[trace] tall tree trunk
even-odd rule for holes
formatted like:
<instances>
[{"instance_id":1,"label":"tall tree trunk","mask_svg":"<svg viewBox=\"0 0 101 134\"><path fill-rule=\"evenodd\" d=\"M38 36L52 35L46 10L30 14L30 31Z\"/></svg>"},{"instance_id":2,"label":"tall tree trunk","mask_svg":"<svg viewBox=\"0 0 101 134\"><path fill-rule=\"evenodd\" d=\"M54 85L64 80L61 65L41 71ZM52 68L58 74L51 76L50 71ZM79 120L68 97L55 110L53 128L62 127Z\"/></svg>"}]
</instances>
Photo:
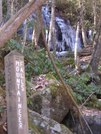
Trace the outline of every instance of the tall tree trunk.
<instances>
[{"instance_id":1,"label":"tall tree trunk","mask_svg":"<svg viewBox=\"0 0 101 134\"><path fill-rule=\"evenodd\" d=\"M7 8L8 18L12 18L12 17L17 11L17 0L7 0Z\"/></svg>"},{"instance_id":2,"label":"tall tree trunk","mask_svg":"<svg viewBox=\"0 0 101 134\"><path fill-rule=\"evenodd\" d=\"M96 12L97 4L97 0L93 0L93 6L94 18L94 31L96 28L97 14Z\"/></svg>"},{"instance_id":3,"label":"tall tree trunk","mask_svg":"<svg viewBox=\"0 0 101 134\"><path fill-rule=\"evenodd\" d=\"M25 47L27 36L27 19L25 19L24 30L23 36L23 40L22 44L23 42L22 47L22 54L23 54Z\"/></svg>"},{"instance_id":4,"label":"tall tree trunk","mask_svg":"<svg viewBox=\"0 0 101 134\"><path fill-rule=\"evenodd\" d=\"M94 46L93 44L94 47L91 59L90 63L91 67L93 73L98 74L98 66L101 56L101 14L100 12L99 21L97 27L97 32L94 42Z\"/></svg>"},{"instance_id":5,"label":"tall tree trunk","mask_svg":"<svg viewBox=\"0 0 101 134\"><path fill-rule=\"evenodd\" d=\"M52 0L52 17L53 25L52 30L53 42L53 52L55 56L56 54L56 39L55 26L55 0Z\"/></svg>"},{"instance_id":6,"label":"tall tree trunk","mask_svg":"<svg viewBox=\"0 0 101 134\"><path fill-rule=\"evenodd\" d=\"M78 68L78 63L77 58L77 54L78 42L79 29L79 23L78 21L76 33L75 46L74 56L75 58L75 67L77 71Z\"/></svg>"},{"instance_id":7,"label":"tall tree trunk","mask_svg":"<svg viewBox=\"0 0 101 134\"><path fill-rule=\"evenodd\" d=\"M23 38L22 47L22 54L23 54L25 47L27 36L27 29L28 31L27 25L28 19L25 19L24 28ZM33 0L29 0L29 2L31 1ZM17 3L17 0L16 1Z\"/></svg>"},{"instance_id":8,"label":"tall tree trunk","mask_svg":"<svg viewBox=\"0 0 101 134\"><path fill-rule=\"evenodd\" d=\"M37 9L36 12L36 16L35 20L33 33L32 40L32 45L34 42L36 47L38 44L39 37L40 33L40 27L39 14L39 9Z\"/></svg>"},{"instance_id":9,"label":"tall tree trunk","mask_svg":"<svg viewBox=\"0 0 101 134\"><path fill-rule=\"evenodd\" d=\"M56 56L56 39L55 26L55 2L56 1L52 0L51 13L51 20L50 25L49 36L48 45L50 49L51 43L52 37L53 39L53 51Z\"/></svg>"},{"instance_id":10,"label":"tall tree trunk","mask_svg":"<svg viewBox=\"0 0 101 134\"><path fill-rule=\"evenodd\" d=\"M52 34L52 29L53 25L52 16L52 5L51 7L51 18L49 31L49 33L48 44L49 50L51 48L51 44Z\"/></svg>"},{"instance_id":11,"label":"tall tree trunk","mask_svg":"<svg viewBox=\"0 0 101 134\"><path fill-rule=\"evenodd\" d=\"M84 20L83 9L84 11L83 6L83 1L82 0L78 0L79 3L80 13L81 24L82 30L82 35L84 46L85 48L87 45L86 32L85 31Z\"/></svg>"},{"instance_id":12,"label":"tall tree trunk","mask_svg":"<svg viewBox=\"0 0 101 134\"><path fill-rule=\"evenodd\" d=\"M1 27L3 17L2 16L2 0L0 0L0 25Z\"/></svg>"}]
</instances>

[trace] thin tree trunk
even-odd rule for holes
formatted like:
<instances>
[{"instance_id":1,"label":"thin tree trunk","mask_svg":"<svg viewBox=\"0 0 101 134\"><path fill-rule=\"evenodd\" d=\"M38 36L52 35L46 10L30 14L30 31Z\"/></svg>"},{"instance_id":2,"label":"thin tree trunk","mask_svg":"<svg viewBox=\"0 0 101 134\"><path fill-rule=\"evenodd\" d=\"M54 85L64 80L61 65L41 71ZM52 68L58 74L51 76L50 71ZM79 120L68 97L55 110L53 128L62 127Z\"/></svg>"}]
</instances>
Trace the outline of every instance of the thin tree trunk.
<instances>
[{"instance_id":1,"label":"thin tree trunk","mask_svg":"<svg viewBox=\"0 0 101 134\"><path fill-rule=\"evenodd\" d=\"M97 27L97 33L94 41L94 45L92 46L94 46L92 55L90 63L92 72L96 74L98 74L98 66L101 56L101 33L100 35L101 31L101 14L100 12L99 21Z\"/></svg>"},{"instance_id":2,"label":"thin tree trunk","mask_svg":"<svg viewBox=\"0 0 101 134\"><path fill-rule=\"evenodd\" d=\"M84 45L85 48L87 45L86 33L85 30L84 21L83 8L83 1L81 0L77 1L79 2L80 12L80 16L82 29L82 37Z\"/></svg>"},{"instance_id":3,"label":"thin tree trunk","mask_svg":"<svg viewBox=\"0 0 101 134\"><path fill-rule=\"evenodd\" d=\"M97 0L93 0L93 6L94 18L94 31L96 28L96 24L97 16L96 12L97 4Z\"/></svg>"},{"instance_id":4,"label":"thin tree trunk","mask_svg":"<svg viewBox=\"0 0 101 134\"><path fill-rule=\"evenodd\" d=\"M22 46L23 44L22 49L22 54L23 54L25 47L27 36L27 19L25 19L24 29L23 38L23 42Z\"/></svg>"},{"instance_id":5,"label":"thin tree trunk","mask_svg":"<svg viewBox=\"0 0 101 134\"><path fill-rule=\"evenodd\" d=\"M51 19L50 24L49 37L48 43L49 49L50 49L52 37L53 37L53 52L55 56L56 54L56 40L55 27L55 2L56 1L52 0L51 13Z\"/></svg>"},{"instance_id":6,"label":"thin tree trunk","mask_svg":"<svg viewBox=\"0 0 101 134\"><path fill-rule=\"evenodd\" d=\"M77 58L77 54L78 42L79 29L79 23L78 21L77 26L76 36L75 45L75 49L74 53L75 61L75 67L77 71L78 68L78 63Z\"/></svg>"},{"instance_id":7,"label":"thin tree trunk","mask_svg":"<svg viewBox=\"0 0 101 134\"><path fill-rule=\"evenodd\" d=\"M2 16L2 0L0 0L0 25L1 27L3 17Z\"/></svg>"},{"instance_id":8,"label":"thin tree trunk","mask_svg":"<svg viewBox=\"0 0 101 134\"><path fill-rule=\"evenodd\" d=\"M52 16L53 26L52 30L53 42L53 52L56 57L56 39L55 26L55 0L52 0Z\"/></svg>"},{"instance_id":9,"label":"thin tree trunk","mask_svg":"<svg viewBox=\"0 0 101 134\"><path fill-rule=\"evenodd\" d=\"M12 17L14 14L14 0L7 0L7 8L8 18L12 18Z\"/></svg>"},{"instance_id":10,"label":"thin tree trunk","mask_svg":"<svg viewBox=\"0 0 101 134\"><path fill-rule=\"evenodd\" d=\"M11 5L11 12L10 16L12 17L14 13L14 2L12 0Z\"/></svg>"},{"instance_id":11,"label":"thin tree trunk","mask_svg":"<svg viewBox=\"0 0 101 134\"><path fill-rule=\"evenodd\" d=\"M40 28L39 15L39 9L36 10L36 15L34 27L32 39L32 43L35 43L35 46L39 45L38 44L39 37L40 33Z\"/></svg>"},{"instance_id":12,"label":"thin tree trunk","mask_svg":"<svg viewBox=\"0 0 101 134\"><path fill-rule=\"evenodd\" d=\"M28 31L27 25L28 19L25 19L24 30L23 36L22 49L22 54L23 54L25 47L27 36L27 29ZM31 1L33 0L29 0L29 2ZM17 1L16 0L16 2L17 2Z\"/></svg>"},{"instance_id":13,"label":"thin tree trunk","mask_svg":"<svg viewBox=\"0 0 101 134\"><path fill-rule=\"evenodd\" d=\"M40 23L41 23L41 29L42 29L43 40L44 39L45 44L50 59L55 69L55 70L58 76L58 75L66 91L66 93L69 97L73 103L75 107L76 107L79 114L79 121L80 121L81 129L82 129L82 134L84 134L84 129L83 129L83 125L82 125L81 116L82 116L83 119L84 119L84 121L86 124L91 134L93 134L92 131L90 128L87 122L83 116L74 99L73 98L70 93L68 89L67 86L62 78L55 64L54 61L52 58L51 54L50 54L49 48L45 39L44 30L43 30L43 25L42 24L41 10L40 10ZM81 116L80 116L81 115Z\"/></svg>"},{"instance_id":14,"label":"thin tree trunk","mask_svg":"<svg viewBox=\"0 0 101 134\"><path fill-rule=\"evenodd\" d=\"M101 38L100 34L101 30L101 26L97 32L97 34L95 38L93 51L90 63L92 71L93 72L96 74L98 74L98 66L101 56Z\"/></svg>"},{"instance_id":15,"label":"thin tree trunk","mask_svg":"<svg viewBox=\"0 0 101 134\"><path fill-rule=\"evenodd\" d=\"M49 50L51 46L52 33L52 28L53 24L52 17L52 6L51 9L51 19L50 24L49 33L48 44Z\"/></svg>"}]
</instances>

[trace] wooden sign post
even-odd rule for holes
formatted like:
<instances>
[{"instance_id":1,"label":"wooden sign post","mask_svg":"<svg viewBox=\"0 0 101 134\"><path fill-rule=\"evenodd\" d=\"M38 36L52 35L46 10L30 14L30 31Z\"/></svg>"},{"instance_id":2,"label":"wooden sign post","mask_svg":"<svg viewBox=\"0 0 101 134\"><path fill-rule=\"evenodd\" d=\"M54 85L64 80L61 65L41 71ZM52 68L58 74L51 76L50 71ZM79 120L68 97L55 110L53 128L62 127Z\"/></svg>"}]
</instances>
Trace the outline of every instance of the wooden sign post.
<instances>
[{"instance_id":1,"label":"wooden sign post","mask_svg":"<svg viewBox=\"0 0 101 134\"><path fill-rule=\"evenodd\" d=\"M6 93L7 111L7 120L8 134L28 134L28 125L27 110L26 95L25 78L24 61L24 60L23 56L18 53L14 51L10 53L5 57L5 71L6 89Z\"/></svg>"}]
</instances>

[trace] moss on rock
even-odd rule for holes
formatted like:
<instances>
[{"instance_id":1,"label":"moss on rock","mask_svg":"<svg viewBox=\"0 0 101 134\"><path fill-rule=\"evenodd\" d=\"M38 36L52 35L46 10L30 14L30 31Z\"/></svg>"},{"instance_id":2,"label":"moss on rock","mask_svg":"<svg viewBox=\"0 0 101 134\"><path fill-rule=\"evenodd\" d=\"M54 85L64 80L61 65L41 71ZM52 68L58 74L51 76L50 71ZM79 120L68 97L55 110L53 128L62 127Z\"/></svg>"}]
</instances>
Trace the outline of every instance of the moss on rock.
<instances>
[{"instance_id":1,"label":"moss on rock","mask_svg":"<svg viewBox=\"0 0 101 134\"><path fill-rule=\"evenodd\" d=\"M38 130L32 121L28 119L28 124L29 130L29 134L40 134Z\"/></svg>"},{"instance_id":2,"label":"moss on rock","mask_svg":"<svg viewBox=\"0 0 101 134\"><path fill-rule=\"evenodd\" d=\"M50 74L44 78L42 75L42 78L41 83L43 79L43 83L42 84L46 82L47 83L42 90L40 90L36 91L31 99L33 104L32 106L29 106L30 109L37 112L42 115L47 116L45 117L51 118L59 122L61 122L68 112L72 107L73 106L72 102L67 93L65 88L64 88L63 84L62 84L55 79L53 78L55 77ZM76 98L73 93L70 87L68 85L67 88L69 91L71 95L74 99L76 102ZM49 81L46 77L48 76L49 77Z\"/></svg>"},{"instance_id":3,"label":"moss on rock","mask_svg":"<svg viewBox=\"0 0 101 134\"><path fill-rule=\"evenodd\" d=\"M45 78L56 80L56 78L51 74L46 74Z\"/></svg>"},{"instance_id":4,"label":"moss on rock","mask_svg":"<svg viewBox=\"0 0 101 134\"><path fill-rule=\"evenodd\" d=\"M29 117L29 119L34 125L35 123L35 125L40 133L41 134L54 134L52 133L57 134L72 134L72 132L65 126L61 124L60 124L57 122L51 119L41 115L33 111L30 110L28 111L29 115L28 113Z\"/></svg>"}]
</instances>

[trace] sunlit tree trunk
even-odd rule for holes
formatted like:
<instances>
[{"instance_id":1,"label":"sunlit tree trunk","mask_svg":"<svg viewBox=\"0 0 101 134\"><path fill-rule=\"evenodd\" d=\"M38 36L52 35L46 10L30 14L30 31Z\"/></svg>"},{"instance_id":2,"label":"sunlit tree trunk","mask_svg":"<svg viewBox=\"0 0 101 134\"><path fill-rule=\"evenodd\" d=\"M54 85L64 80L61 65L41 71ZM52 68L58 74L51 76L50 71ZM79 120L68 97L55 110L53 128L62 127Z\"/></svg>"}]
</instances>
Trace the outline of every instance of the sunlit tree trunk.
<instances>
[{"instance_id":1,"label":"sunlit tree trunk","mask_svg":"<svg viewBox=\"0 0 101 134\"><path fill-rule=\"evenodd\" d=\"M25 47L27 36L27 19L25 19L24 30L23 36L22 49L22 54L23 54Z\"/></svg>"},{"instance_id":2,"label":"sunlit tree trunk","mask_svg":"<svg viewBox=\"0 0 101 134\"><path fill-rule=\"evenodd\" d=\"M78 69L78 63L77 58L77 54L78 42L79 30L79 23L78 21L76 33L75 46L74 56L75 58L75 68Z\"/></svg>"},{"instance_id":3,"label":"sunlit tree trunk","mask_svg":"<svg viewBox=\"0 0 101 134\"><path fill-rule=\"evenodd\" d=\"M38 44L39 37L40 33L40 27L39 14L39 9L37 9L36 12L36 16L35 20L33 33L32 40L32 45L34 42L36 47Z\"/></svg>"},{"instance_id":4,"label":"sunlit tree trunk","mask_svg":"<svg viewBox=\"0 0 101 134\"><path fill-rule=\"evenodd\" d=\"M49 50L51 46L52 33L52 28L53 24L52 17L52 7L51 10L51 19L50 24L49 33L48 44Z\"/></svg>"},{"instance_id":5,"label":"sunlit tree trunk","mask_svg":"<svg viewBox=\"0 0 101 134\"><path fill-rule=\"evenodd\" d=\"M82 0L78 0L79 3L80 13L81 24L82 30L82 37L85 48L87 45L86 34L85 30L84 21L83 9L84 11L83 6L83 1Z\"/></svg>"},{"instance_id":6,"label":"sunlit tree trunk","mask_svg":"<svg viewBox=\"0 0 101 134\"><path fill-rule=\"evenodd\" d=\"M2 0L0 0L0 25L1 27L3 17L2 16Z\"/></svg>"},{"instance_id":7,"label":"sunlit tree trunk","mask_svg":"<svg viewBox=\"0 0 101 134\"><path fill-rule=\"evenodd\" d=\"M53 51L55 56L56 54L56 39L55 26L55 0L52 0L51 14L51 18L50 27L49 36L48 45L50 49L52 37L53 37Z\"/></svg>"},{"instance_id":8,"label":"sunlit tree trunk","mask_svg":"<svg viewBox=\"0 0 101 134\"><path fill-rule=\"evenodd\" d=\"M56 39L55 26L55 0L52 0L52 17L53 25L52 30L53 42L53 52L55 56L56 54Z\"/></svg>"}]
</instances>

